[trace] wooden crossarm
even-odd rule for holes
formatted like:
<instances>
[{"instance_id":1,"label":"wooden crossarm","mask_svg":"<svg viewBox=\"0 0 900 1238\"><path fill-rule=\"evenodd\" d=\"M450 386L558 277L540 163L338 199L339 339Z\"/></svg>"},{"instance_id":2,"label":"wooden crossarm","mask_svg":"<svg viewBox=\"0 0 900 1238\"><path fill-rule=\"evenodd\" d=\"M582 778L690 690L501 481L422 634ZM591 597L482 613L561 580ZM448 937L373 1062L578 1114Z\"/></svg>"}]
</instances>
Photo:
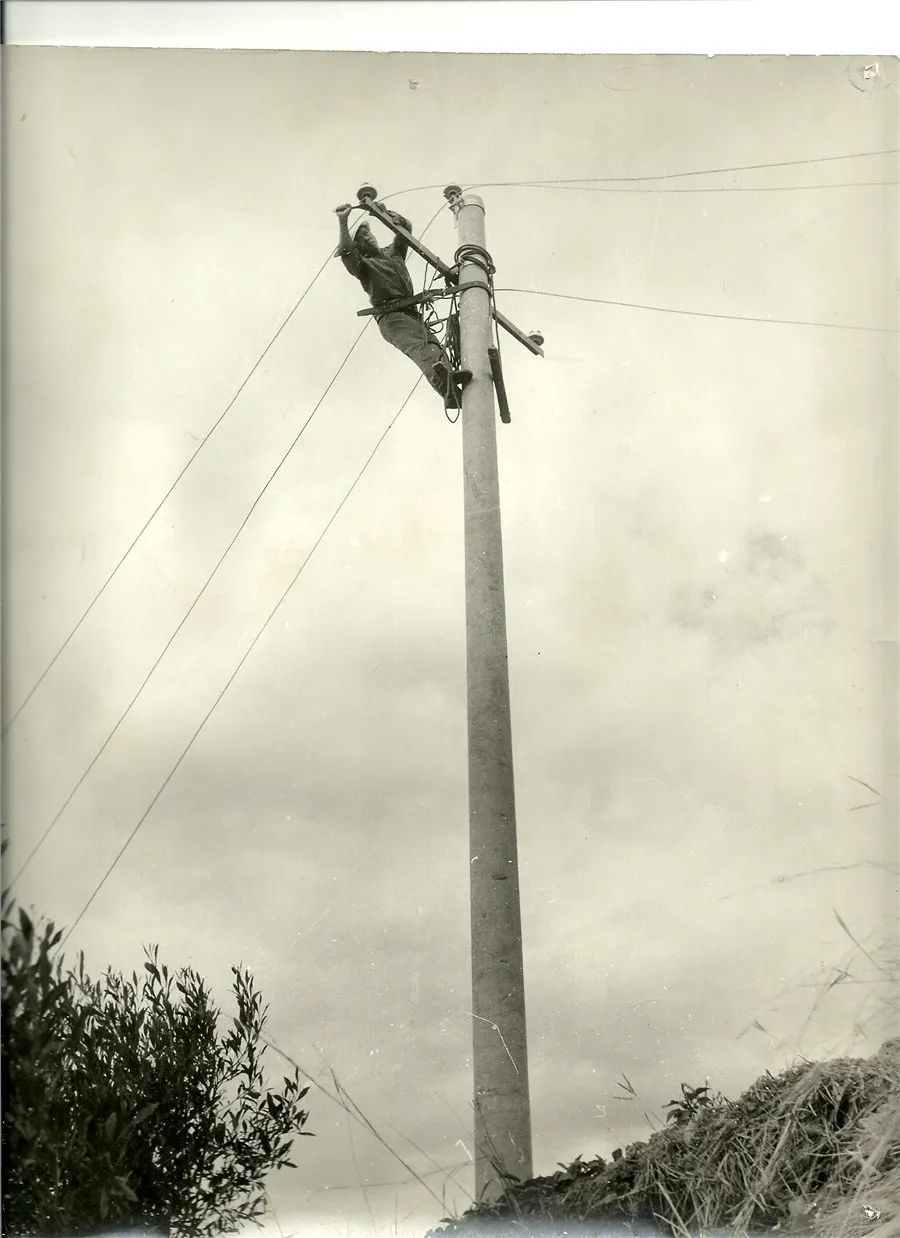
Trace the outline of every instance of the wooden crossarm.
<instances>
[{"instance_id":1,"label":"wooden crossarm","mask_svg":"<svg viewBox=\"0 0 900 1238\"><path fill-rule=\"evenodd\" d=\"M397 223L383 205L370 197L360 202L363 208L396 235L401 237L408 245L443 276L448 284L459 285L459 272L451 267L410 234L408 230ZM496 309L492 309L493 318L496 322L534 355L544 355L541 347ZM360 316L373 311L359 311ZM419 303L411 300L410 304Z\"/></svg>"},{"instance_id":2,"label":"wooden crossarm","mask_svg":"<svg viewBox=\"0 0 900 1238\"><path fill-rule=\"evenodd\" d=\"M397 223L382 204L368 197L361 205L372 215L393 232L405 240L409 246L435 268L448 280L456 282L453 270L448 266L402 226Z\"/></svg>"}]
</instances>

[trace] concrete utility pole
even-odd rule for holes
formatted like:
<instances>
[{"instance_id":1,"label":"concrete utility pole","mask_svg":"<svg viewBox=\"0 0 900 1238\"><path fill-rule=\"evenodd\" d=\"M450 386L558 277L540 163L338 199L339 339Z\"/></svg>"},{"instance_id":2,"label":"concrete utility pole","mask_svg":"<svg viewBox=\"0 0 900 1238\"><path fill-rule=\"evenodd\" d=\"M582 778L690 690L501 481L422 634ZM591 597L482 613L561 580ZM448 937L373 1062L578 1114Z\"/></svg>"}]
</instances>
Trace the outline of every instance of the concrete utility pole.
<instances>
[{"instance_id":1,"label":"concrete utility pole","mask_svg":"<svg viewBox=\"0 0 900 1238\"><path fill-rule=\"evenodd\" d=\"M462 424L464 481L472 975L476 1193L479 1198L497 1198L504 1184L496 1168L521 1179L532 1176L532 1159L524 988L499 491L493 387L488 352L492 342L490 297L485 287L460 292L459 311L462 367L473 375L463 392ZM484 206L479 196L455 193L450 186L446 192L457 221L460 246L485 247ZM474 249L460 254L459 284L486 283L487 277Z\"/></svg>"}]
</instances>

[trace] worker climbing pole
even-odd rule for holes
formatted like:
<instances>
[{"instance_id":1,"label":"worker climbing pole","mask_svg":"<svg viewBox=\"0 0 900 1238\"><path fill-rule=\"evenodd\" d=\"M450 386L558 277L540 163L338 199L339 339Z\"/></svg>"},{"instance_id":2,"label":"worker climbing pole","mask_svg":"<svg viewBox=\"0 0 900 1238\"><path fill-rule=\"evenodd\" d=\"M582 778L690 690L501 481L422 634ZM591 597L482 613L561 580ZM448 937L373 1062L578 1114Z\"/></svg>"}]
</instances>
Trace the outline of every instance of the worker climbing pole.
<instances>
[{"instance_id":1,"label":"worker climbing pole","mask_svg":"<svg viewBox=\"0 0 900 1238\"><path fill-rule=\"evenodd\" d=\"M462 409L462 391L472 374L461 364L458 303L461 254L457 252L455 265L450 267L412 236L412 223L378 201L376 188L366 184L357 191L358 207L346 202L335 209L339 220L339 243L336 253L350 274L359 280L369 297L371 308L357 312L361 315L373 315L384 338L413 361L444 400L446 409ZM493 266L486 252L474 261L484 277L476 284L488 290L494 319L534 353L541 354L542 338L538 332L526 336L495 310L493 288ZM410 247L420 254L432 269L431 287L416 295L405 261ZM366 220L350 235L349 216L354 209L362 210L389 228L394 234L392 245L380 247ZM503 421L510 421L500 362L499 338L490 350L489 361ZM442 319L434 303L449 298L448 313ZM432 287L436 276L443 276L444 288Z\"/></svg>"},{"instance_id":2,"label":"worker climbing pole","mask_svg":"<svg viewBox=\"0 0 900 1238\"><path fill-rule=\"evenodd\" d=\"M423 315L424 297L416 297L406 263L411 225L406 218L379 205L396 236L390 246L380 248L367 221L361 223L351 238L348 221L352 206L345 204L337 208L340 230L339 255L349 273L358 279L369 296L373 314L383 337L412 360L421 370L433 387L444 399L445 407L459 407L461 390L468 377L454 362L451 349L443 344ZM375 189L364 185L358 195L365 208L375 200ZM426 299L433 302L437 293Z\"/></svg>"}]
</instances>

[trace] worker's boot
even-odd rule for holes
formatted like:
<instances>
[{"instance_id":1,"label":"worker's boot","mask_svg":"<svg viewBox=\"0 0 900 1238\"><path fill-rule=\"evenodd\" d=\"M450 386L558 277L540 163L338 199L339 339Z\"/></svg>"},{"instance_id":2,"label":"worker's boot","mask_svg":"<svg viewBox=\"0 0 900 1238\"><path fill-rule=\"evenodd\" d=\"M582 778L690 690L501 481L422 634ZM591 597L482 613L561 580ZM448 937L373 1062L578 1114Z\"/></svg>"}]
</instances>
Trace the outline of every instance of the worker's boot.
<instances>
[{"instance_id":1,"label":"worker's boot","mask_svg":"<svg viewBox=\"0 0 900 1238\"><path fill-rule=\"evenodd\" d=\"M459 409L462 405L462 391L472 378L471 371L464 369L451 370L445 361L439 360L432 368L432 384L443 397L445 409Z\"/></svg>"},{"instance_id":2,"label":"worker's boot","mask_svg":"<svg viewBox=\"0 0 900 1238\"><path fill-rule=\"evenodd\" d=\"M453 370L450 375L450 380L447 393L445 397L445 410L462 410L462 395L464 387L471 381L472 375L469 370Z\"/></svg>"},{"instance_id":3,"label":"worker's boot","mask_svg":"<svg viewBox=\"0 0 900 1238\"><path fill-rule=\"evenodd\" d=\"M432 366L432 376L430 380L434 389L446 399L451 386L451 371L445 361L440 360Z\"/></svg>"}]
</instances>

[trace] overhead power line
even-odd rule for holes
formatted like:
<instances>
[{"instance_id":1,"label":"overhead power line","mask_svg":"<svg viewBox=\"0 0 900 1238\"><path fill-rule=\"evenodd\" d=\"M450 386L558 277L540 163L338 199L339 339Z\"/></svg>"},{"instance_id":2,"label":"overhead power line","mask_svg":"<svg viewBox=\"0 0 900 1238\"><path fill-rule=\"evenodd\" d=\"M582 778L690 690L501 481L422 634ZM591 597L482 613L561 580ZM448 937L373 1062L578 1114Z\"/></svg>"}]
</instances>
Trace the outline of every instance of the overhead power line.
<instances>
[{"instance_id":1,"label":"overhead power line","mask_svg":"<svg viewBox=\"0 0 900 1238\"><path fill-rule=\"evenodd\" d=\"M579 177L547 179L538 181L531 178L529 183L553 184L574 183L631 183L737 173L742 172L812 165L861 158L868 158L898 154L900 147L879 150L778 161L771 161L752 164L724 166L673 172L615 177ZM515 184L521 182L490 182L491 185Z\"/></svg>"},{"instance_id":2,"label":"overhead power line","mask_svg":"<svg viewBox=\"0 0 900 1238\"><path fill-rule=\"evenodd\" d=\"M309 292L327 267L334 253L330 249L328 256L255 362L226 407L205 435L91 599L88 605L2 729L4 735L17 719L113 580L141 538L187 472L193 462L232 407ZM468 188L503 187L569 187L574 189L591 185L606 185L611 187L598 192L619 192L613 186L641 182L809 165L863 158L870 158L900 153L900 147L880 150L749 164L623 177L582 177L470 183ZM851 187L843 185L771 187L711 187L703 192L764 192L773 190ZM383 200L414 192L443 187L435 184L406 188L387 195ZM856 185L894 184L896 182L869 182Z\"/></svg>"},{"instance_id":3,"label":"overhead power line","mask_svg":"<svg viewBox=\"0 0 900 1238\"><path fill-rule=\"evenodd\" d=\"M53 830L68 806L125 720L157 668L198 604L263 497L293 451L307 427L328 395L371 322L369 319L354 340L324 391L243 517L234 533L184 615L168 639L125 709L96 753L29 854L10 885L14 886Z\"/></svg>"},{"instance_id":4,"label":"overhead power line","mask_svg":"<svg viewBox=\"0 0 900 1238\"><path fill-rule=\"evenodd\" d=\"M256 360L225 408L207 432L166 491L90 601L88 605L31 688L4 726L2 733L6 733L20 715L106 590L142 537L189 469L191 465L234 405L246 386L305 298L331 261L334 253L331 249L326 260L313 277Z\"/></svg>"},{"instance_id":5,"label":"overhead power line","mask_svg":"<svg viewBox=\"0 0 900 1238\"><path fill-rule=\"evenodd\" d=\"M234 681L273 618L296 584L308 564L368 468L381 445L411 399L421 380L421 374L376 442L369 455L285 589L256 633L221 690L207 711L136 824L125 840L63 938L61 945L65 944L92 904L150 814L213 713Z\"/></svg>"},{"instance_id":6,"label":"overhead power line","mask_svg":"<svg viewBox=\"0 0 900 1238\"><path fill-rule=\"evenodd\" d=\"M658 174L612 178L621 181L633 182L662 179L671 179L718 174L730 174L739 172L812 165L861 158L871 158L899 154L900 148L887 148L883 149L778 161L769 161L752 164L726 166ZM598 181L611 178L571 178L581 182Z\"/></svg>"},{"instance_id":7,"label":"overhead power line","mask_svg":"<svg viewBox=\"0 0 900 1238\"><path fill-rule=\"evenodd\" d=\"M22 701L4 725L0 733L5 734L15 722L80 628L155 518L187 472L191 465L228 413L307 295L335 256L333 247L327 257L282 322L239 386L229 403L205 435L130 543L91 600L88 605ZM424 236L440 212L442 206L432 217L421 235Z\"/></svg>"},{"instance_id":8,"label":"overhead power line","mask_svg":"<svg viewBox=\"0 0 900 1238\"><path fill-rule=\"evenodd\" d=\"M717 193L742 193L751 194L781 192L792 192L896 186L900 185L898 180L861 181L815 184L790 185L732 186L709 186L678 188L643 187L637 188L607 185L549 183L543 182L519 182L506 186L494 187L524 188L592 193L656 196L677 194L690 195Z\"/></svg>"},{"instance_id":9,"label":"overhead power line","mask_svg":"<svg viewBox=\"0 0 900 1238\"><path fill-rule=\"evenodd\" d=\"M602 177L579 177L540 179L532 177L516 180L485 182L467 182L465 187L469 189L510 186L534 185L599 184L624 184L705 176L818 164L862 158L870 158L899 154L900 148L889 148L873 151L852 152L834 155L740 165L723 166L708 168L634 176ZM408 193L441 188L437 183L399 190L387 195L382 201Z\"/></svg>"},{"instance_id":10,"label":"overhead power line","mask_svg":"<svg viewBox=\"0 0 900 1238\"><path fill-rule=\"evenodd\" d=\"M173 642L200 600L258 504L336 380L367 327L368 322L355 340L319 401L252 504L186 613L166 643L132 699L16 875L16 882L48 836L125 719ZM333 256L332 250L258 358L226 407L200 443L140 530L7 724L5 730L15 721L66 647L201 450L231 408ZM887 333L896 333L893 329L847 324L707 312L520 288L506 288L502 291L690 316L765 323ZM630 182L750 170L765 167L780 167L899 153L894 149L800 160L661 174L655 177L599 178L581 178L576 184L561 181L491 182L498 187L503 186L572 188L598 192L606 190L589 188L593 183L615 179ZM437 211L426 227L427 232L437 215ZM632 192L658 192L652 189Z\"/></svg>"},{"instance_id":11,"label":"overhead power line","mask_svg":"<svg viewBox=\"0 0 900 1238\"><path fill-rule=\"evenodd\" d=\"M860 332L898 334L898 330L893 328L842 323L733 314L636 303L627 301L575 295L535 289L506 287L494 289L497 292L516 293L625 308L696 317L777 325L785 325L844 330Z\"/></svg>"},{"instance_id":12,"label":"overhead power line","mask_svg":"<svg viewBox=\"0 0 900 1238\"><path fill-rule=\"evenodd\" d=\"M248 509L223 551L184 615L168 639L138 688L105 740L95 754L29 854L10 884L10 889L14 886L51 833L74 797L131 711L147 684L201 599L260 502L334 385L371 322L370 317L357 335L319 399ZM433 214L421 235L425 235L442 208Z\"/></svg>"}]
</instances>

